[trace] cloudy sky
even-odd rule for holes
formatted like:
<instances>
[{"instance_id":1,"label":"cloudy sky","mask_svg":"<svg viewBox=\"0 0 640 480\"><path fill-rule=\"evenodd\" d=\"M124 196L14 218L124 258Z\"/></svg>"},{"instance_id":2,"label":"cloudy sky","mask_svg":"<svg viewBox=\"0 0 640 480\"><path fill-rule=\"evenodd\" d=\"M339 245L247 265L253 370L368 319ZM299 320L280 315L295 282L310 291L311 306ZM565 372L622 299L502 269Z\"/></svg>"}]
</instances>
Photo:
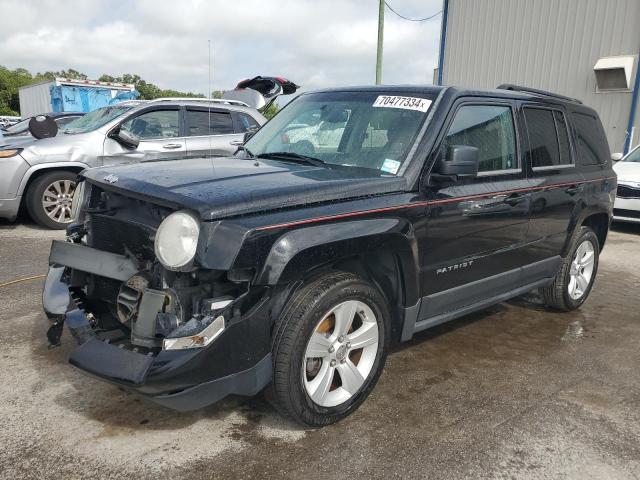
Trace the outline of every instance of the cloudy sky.
<instances>
[{"instance_id":1,"label":"cloudy sky","mask_svg":"<svg viewBox=\"0 0 640 480\"><path fill-rule=\"evenodd\" d=\"M0 16L3 20L0 41L0 64L10 68L23 67L32 72L73 68L95 78L104 73L113 74L134 73L161 87L205 93L207 89L207 40L211 39L213 54L212 89L228 89L241 79L257 75L282 75L309 89L352 84L370 84L374 82L377 33L377 0L135 0L1 0ZM430 83L437 60L441 15L427 22L411 22L400 19L387 9L385 19L383 83ZM442 0L388 0L392 7L403 15L416 18L434 14L442 8Z\"/></svg>"}]
</instances>

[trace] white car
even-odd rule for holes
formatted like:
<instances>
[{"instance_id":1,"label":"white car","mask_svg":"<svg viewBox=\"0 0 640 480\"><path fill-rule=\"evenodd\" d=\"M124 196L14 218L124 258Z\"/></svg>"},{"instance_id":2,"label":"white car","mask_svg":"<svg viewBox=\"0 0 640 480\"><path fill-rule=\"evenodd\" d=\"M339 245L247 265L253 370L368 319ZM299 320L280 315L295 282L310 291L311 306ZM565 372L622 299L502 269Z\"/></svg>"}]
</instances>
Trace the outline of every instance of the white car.
<instances>
[{"instance_id":1,"label":"white car","mask_svg":"<svg viewBox=\"0 0 640 480\"><path fill-rule=\"evenodd\" d=\"M618 188L614 208L614 212L613 221L640 223L640 144L620 160L615 163L613 168L617 175ZM613 155L614 161L616 154Z\"/></svg>"}]
</instances>

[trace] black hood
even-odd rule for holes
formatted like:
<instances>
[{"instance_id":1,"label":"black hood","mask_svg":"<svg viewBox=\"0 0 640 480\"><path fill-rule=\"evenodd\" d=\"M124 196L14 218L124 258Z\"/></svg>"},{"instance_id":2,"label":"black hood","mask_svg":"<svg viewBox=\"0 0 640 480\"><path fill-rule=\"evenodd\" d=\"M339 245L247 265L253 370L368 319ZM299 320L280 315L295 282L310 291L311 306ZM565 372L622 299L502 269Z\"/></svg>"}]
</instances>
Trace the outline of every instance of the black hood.
<instances>
[{"instance_id":1,"label":"black hood","mask_svg":"<svg viewBox=\"0 0 640 480\"><path fill-rule=\"evenodd\" d=\"M401 177L383 176L378 171L336 166L328 167L316 167L275 160L252 160L233 157L216 157L152 162L115 166L107 166L86 170L83 175L91 181L124 194L130 192L132 196L142 197L178 208L186 208L197 212L204 221L257 212L374 195L402 191L406 189L405 179Z\"/></svg>"}]
</instances>

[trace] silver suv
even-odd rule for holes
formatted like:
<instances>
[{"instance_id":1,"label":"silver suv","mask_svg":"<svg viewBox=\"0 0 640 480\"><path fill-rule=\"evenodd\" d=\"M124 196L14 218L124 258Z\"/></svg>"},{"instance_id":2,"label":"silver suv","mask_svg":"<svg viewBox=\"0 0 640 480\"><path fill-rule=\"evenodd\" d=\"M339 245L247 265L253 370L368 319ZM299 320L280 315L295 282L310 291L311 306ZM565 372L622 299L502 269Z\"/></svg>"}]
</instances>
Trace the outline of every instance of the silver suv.
<instances>
[{"instance_id":1,"label":"silver suv","mask_svg":"<svg viewBox=\"0 0 640 480\"><path fill-rule=\"evenodd\" d=\"M63 229L71 220L71 203L75 188L76 174L84 169L103 165L164 159L226 155L238 149L230 143L241 141L245 133L259 128L266 120L257 110L238 100L210 100L189 98L185 99L160 99L149 101L129 101L97 109L69 123L55 137L26 140L0 148L0 218L14 220L23 203L34 220L46 228Z\"/></svg>"}]
</instances>

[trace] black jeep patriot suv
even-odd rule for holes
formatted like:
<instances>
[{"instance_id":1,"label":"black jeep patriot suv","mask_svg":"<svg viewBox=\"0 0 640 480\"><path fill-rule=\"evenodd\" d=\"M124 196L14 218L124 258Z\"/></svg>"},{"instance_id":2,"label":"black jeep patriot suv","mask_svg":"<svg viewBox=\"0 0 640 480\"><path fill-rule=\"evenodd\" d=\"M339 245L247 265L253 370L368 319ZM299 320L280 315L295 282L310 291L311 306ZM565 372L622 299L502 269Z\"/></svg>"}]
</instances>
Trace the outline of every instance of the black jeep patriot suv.
<instances>
[{"instance_id":1,"label":"black jeep patriot suv","mask_svg":"<svg viewBox=\"0 0 640 480\"><path fill-rule=\"evenodd\" d=\"M136 391L161 404L180 410L197 409L231 394L253 395L263 390L280 412L308 426L323 426L345 417L362 403L379 379L391 343L410 339L414 333L538 288L549 308L573 310L584 302L592 288L611 217L616 184L605 135L597 114L579 101L541 91L506 85L492 91L412 86L339 88L300 95L240 147L234 157L188 159L89 169L82 173L67 241L53 241L42 303L52 323L47 335L52 346L59 343L64 322L79 344L69 363L92 375Z\"/></svg>"}]
</instances>

